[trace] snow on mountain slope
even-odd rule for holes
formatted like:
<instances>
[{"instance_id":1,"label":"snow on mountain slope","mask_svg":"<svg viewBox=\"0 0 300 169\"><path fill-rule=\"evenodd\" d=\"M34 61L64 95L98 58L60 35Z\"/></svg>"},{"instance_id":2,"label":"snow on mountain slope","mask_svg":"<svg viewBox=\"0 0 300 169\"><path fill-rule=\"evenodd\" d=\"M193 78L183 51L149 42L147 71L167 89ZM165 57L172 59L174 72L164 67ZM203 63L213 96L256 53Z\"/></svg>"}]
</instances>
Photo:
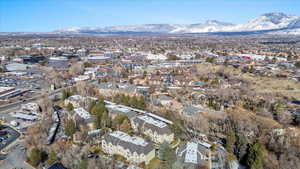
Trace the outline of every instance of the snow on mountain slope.
<instances>
[{"instance_id":1,"label":"snow on mountain slope","mask_svg":"<svg viewBox=\"0 0 300 169\"><path fill-rule=\"evenodd\" d=\"M234 26L233 24L229 23L221 22L214 20L209 20L204 23L196 24L187 25L179 27L176 29L170 32L171 33L198 33L211 32L215 32L227 30L230 30L231 27Z\"/></svg>"},{"instance_id":2,"label":"snow on mountain slope","mask_svg":"<svg viewBox=\"0 0 300 169\"><path fill-rule=\"evenodd\" d=\"M164 33L168 33L177 28L177 25L167 24L146 24L144 25L133 25L119 26L99 27L75 27L67 29L61 30L56 31L56 32L63 33L87 33L91 32L98 33L103 33L108 32L106 33L113 32L151 32Z\"/></svg>"},{"instance_id":3,"label":"snow on mountain slope","mask_svg":"<svg viewBox=\"0 0 300 169\"><path fill-rule=\"evenodd\" d=\"M244 24L240 24L232 28L232 31L249 31L266 30L279 29L287 27L290 24L300 18L297 16L285 15L287 14L281 13L268 13L251 20Z\"/></svg>"},{"instance_id":4,"label":"snow on mountain slope","mask_svg":"<svg viewBox=\"0 0 300 169\"><path fill-rule=\"evenodd\" d=\"M286 14L282 13L267 13L262 15L243 24L239 24L235 25L230 23L221 22L214 20L209 20L203 23L195 24L155 24L135 25L121 26L99 27L75 27L67 29L61 30L56 31L56 33L106 33L129 32L133 32L164 33L198 33L221 32L243 32L256 31L273 30L276 32L281 32L275 29L291 29L300 28L300 17ZM291 30L290 32L295 32L295 30Z\"/></svg>"}]
</instances>

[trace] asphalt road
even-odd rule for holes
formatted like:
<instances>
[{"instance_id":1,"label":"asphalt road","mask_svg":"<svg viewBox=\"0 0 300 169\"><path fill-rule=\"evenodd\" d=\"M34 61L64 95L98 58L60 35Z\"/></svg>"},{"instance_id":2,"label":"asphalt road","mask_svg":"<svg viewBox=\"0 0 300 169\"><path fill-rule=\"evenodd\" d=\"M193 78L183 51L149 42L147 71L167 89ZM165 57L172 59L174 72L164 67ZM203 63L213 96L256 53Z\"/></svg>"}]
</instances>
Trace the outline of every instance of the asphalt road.
<instances>
[{"instance_id":1,"label":"asphalt road","mask_svg":"<svg viewBox=\"0 0 300 169\"><path fill-rule=\"evenodd\" d=\"M16 102L3 105L0 106L0 111L2 111L13 108L14 107L21 105L19 104L24 104L35 101L42 98L43 96L41 95L40 95L30 98L27 99L22 101L18 101ZM59 95L62 90L66 88L61 88L63 89L59 89L52 92L48 94L49 96L49 97L53 98L58 95Z\"/></svg>"},{"instance_id":2,"label":"asphalt road","mask_svg":"<svg viewBox=\"0 0 300 169\"><path fill-rule=\"evenodd\" d=\"M27 99L22 101L18 101L16 102L3 105L0 106L0 111L4 111L20 105L20 104L24 104L35 101L43 97L43 95L40 95L30 98ZM73 86L66 86L68 87L61 88L51 92L52 93L48 93L48 96L52 99L59 95L64 89L67 89ZM93 84L97 83L97 81L95 80L90 80L92 81L88 81Z\"/></svg>"}]
</instances>

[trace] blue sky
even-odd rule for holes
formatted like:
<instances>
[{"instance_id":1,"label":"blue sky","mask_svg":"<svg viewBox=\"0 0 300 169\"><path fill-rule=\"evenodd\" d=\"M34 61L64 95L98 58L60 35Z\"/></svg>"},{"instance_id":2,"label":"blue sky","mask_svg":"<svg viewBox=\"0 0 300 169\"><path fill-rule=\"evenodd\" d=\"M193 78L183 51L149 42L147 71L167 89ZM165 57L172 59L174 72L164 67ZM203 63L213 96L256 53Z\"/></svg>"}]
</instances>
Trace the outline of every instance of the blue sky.
<instances>
[{"instance_id":1,"label":"blue sky","mask_svg":"<svg viewBox=\"0 0 300 169\"><path fill-rule=\"evenodd\" d=\"M267 12L282 12L300 16L300 0L0 0L0 32L44 32L77 26L102 26L125 25L135 24L158 23L163 23L186 24L203 22L206 20L216 20L234 23L241 23Z\"/></svg>"}]
</instances>

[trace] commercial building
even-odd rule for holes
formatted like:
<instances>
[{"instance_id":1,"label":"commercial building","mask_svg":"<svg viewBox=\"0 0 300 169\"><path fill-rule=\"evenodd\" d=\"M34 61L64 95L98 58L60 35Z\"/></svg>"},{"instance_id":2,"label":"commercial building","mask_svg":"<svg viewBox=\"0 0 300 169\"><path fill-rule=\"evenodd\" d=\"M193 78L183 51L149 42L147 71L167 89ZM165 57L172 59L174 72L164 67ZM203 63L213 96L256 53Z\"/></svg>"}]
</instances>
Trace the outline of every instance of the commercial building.
<instances>
[{"instance_id":1,"label":"commercial building","mask_svg":"<svg viewBox=\"0 0 300 169\"><path fill-rule=\"evenodd\" d=\"M64 69L68 68L69 64L69 62L67 58L65 57L50 57L48 63L48 65L54 68L59 69Z\"/></svg>"},{"instance_id":2,"label":"commercial building","mask_svg":"<svg viewBox=\"0 0 300 169\"><path fill-rule=\"evenodd\" d=\"M12 117L16 117L15 118L29 121L34 121L38 119L39 118L35 115L33 115L21 113L16 112L18 113L13 114Z\"/></svg>"},{"instance_id":3,"label":"commercial building","mask_svg":"<svg viewBox=\"0 0 300 169\"><path fill-rule=\"evenodd\" d=\"M89 62L91 63L98 64L102 64L106 62L107 61L111 60L111 57L104 56L103 54L94 54L90 55L84 58L84 60Z\"/></svg>"},{"instance_id":4,"label":"commercial building","mask_svg":"<svg viewBox=\"0 0 300 169\"><path fill-rule=\"evenodd\" d=\"M143 139L139 137L133 137L123 132L119 131L115 131L111 133L110 133L103 138L102 143L102 150L106 153L110 154L111 155L117 154L125 157L129 162L137 164L145 162L145 164L148 164L155 156L155 150L151 142L148 142Z\"/></svg>"}]
</instances>

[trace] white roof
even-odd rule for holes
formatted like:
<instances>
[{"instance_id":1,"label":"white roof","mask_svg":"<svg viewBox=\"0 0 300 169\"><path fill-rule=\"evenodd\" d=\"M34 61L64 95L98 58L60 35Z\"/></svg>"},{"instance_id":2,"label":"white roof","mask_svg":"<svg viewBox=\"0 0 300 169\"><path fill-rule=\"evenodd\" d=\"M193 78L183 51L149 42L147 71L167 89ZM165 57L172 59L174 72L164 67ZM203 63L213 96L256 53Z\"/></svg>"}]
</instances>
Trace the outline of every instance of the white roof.
<instances>
[{"instance_id":1,"label":"white roof","mask_svg":"<svg viewBox=\"0 0 300 169\"><path fill-rule=\"evenodd\" d=\"M79 75L81 76L74 77L74 81L81 81L88 80L90 77L87 75Z\"/></svg>"},{"instance_id":2,"label":"white roof","mask_svg":"<svg viewBox=\"0 0 300 169\"><path fill-rule=\"evenodd\" d=\"M199 144L207 148L210 148L212 145L208 143L200 141L198 141Z\"/></svg>"},{"instance_id":3,"label":"white roof","mask_svg":"<svg viewBox=\"0 0 300 169\"><path fill-rule=\"evenodd\" d=\"M159 116L152 113L147 112L143 110L137 109L130 107L122 105L118 105L115 103L105 100L104 101L107 105L105 106L115 109L119 109L117 110L127 113L125 112L134 111L140 113L146 114L146 115L154 120L159 122L162 123L173 124L173 122L164 118ZM155 120L156 119L158 120Z\"/></svg>"},{"instance_id":4,"label":"white roof","mask_svg":"<svg viewBox=\"0 0 300 169\"><path fill-rule=\"evenodd\" d=\"M86 111L86 110L81 107L77 108L74 109L74 110L76 114L77 114L81 117L86 120L90 118L91 118L91 117L90 113Z\"/></svg>"},{"instance_id":5,"label":"white roof","mask_svg":"<svg viewBox=\"0 0 300 169\"><path fill-rule=\"evenodd\" d=\"M164 122L168 124L173 124L173 122L164 118L159 116L152 113L147 113L147 115L157 119Z\"/></svg>"},{"instance_id":6,"label":"white roof","mask_svg":"<svg viewBox=\"0 0 300 169\"><path fill-rule=\"evenodd\" d=\"M110 104L105 106L108 108L109 108L122 112L127 113L131 111L125 107L124 107L117 105Z\"/></svg>"},{"instance_id":7,"label":"white roof","mask_svg":"<svg viewBox=\"0 0 300 169\"><path fill-rule=\"evenodd\" d=\"M68 96L68 100L79 101L83 100L85 98L83 96L79 95L73 95L69 97Z\"/></svg>"},{"instance_id":8,"label":"white roof","mask_svg":"<svg viewBox=\"0 0 300 169\"><path fill-rule=\"evenodd\" d=\"M20 113L15 113L17 114L13 114L12 117L23 119L28 120L37 120L38 119L35 115L31 115Z\"/></svg>"},{"instance_id":9,"label":"white roof","mask_svg":"<svg viewBox=\"0 0 300 169\"><path fill-rule=\"evenodd\" d=\"M4 92L8 90L12 90L16 88L13 87L0 87L0 92Z\"/></svg>"},{"instance_id":10,"label":"white roof","mask_svg":"<svg viewBox=\"0 0 300 169\"><path fill-rule=\"evenodd\" d=\"M146 146L148 145L148 141L147 143L143 138L138 137L134 137L130 136L127 134L123 132L119 131L115 131L111 133L110 134L110 135L115 137L118 138L123 141L132 143L133 144L142 146Z\"/></svg>"},{"instance_id":11,"label":"white roof","mask_svg":"<svg viewBox=\"0 0 300 169\"><path fill-rule=\"evenodd\" d=\"M167 124L161 121L155 119L149 116L145 115L141 115L136 118L138 118L146 122L147 123L151 124L160 128L163 128L167 126Z\"/></svg>"},{"instance_id":12,"label":"white roof","mask_svg":"<svg viewBox=\"0 0 300 169\"><path fill-rule=\"evenodd\" d=\"M95 60L93 59L99 60L110 59L110 57L105 56L102 54L92 54L84 58L87 60Z\"/></svg>"},{"instance_id":13,"label":"white roof","mask_svg":"<svg viewBox=\"0 0 300 169\"><path fill-rule=\"evenodd\" d=\"M57 60L66 61L69 60L65 57L50 57L49 60Z\"/></svg>"},{"instance_id":14,"label":"white roof","mask_svg":"<svg viewBox=\"0 0 300 169\"><path fill-rule=\"evenodd\" d=\"M186 146L186 150L185 159L184 159L186 163L190 163L197 164L197 158L198 144L193 142L187 142Z\"/></svg>"}]
</instances>

